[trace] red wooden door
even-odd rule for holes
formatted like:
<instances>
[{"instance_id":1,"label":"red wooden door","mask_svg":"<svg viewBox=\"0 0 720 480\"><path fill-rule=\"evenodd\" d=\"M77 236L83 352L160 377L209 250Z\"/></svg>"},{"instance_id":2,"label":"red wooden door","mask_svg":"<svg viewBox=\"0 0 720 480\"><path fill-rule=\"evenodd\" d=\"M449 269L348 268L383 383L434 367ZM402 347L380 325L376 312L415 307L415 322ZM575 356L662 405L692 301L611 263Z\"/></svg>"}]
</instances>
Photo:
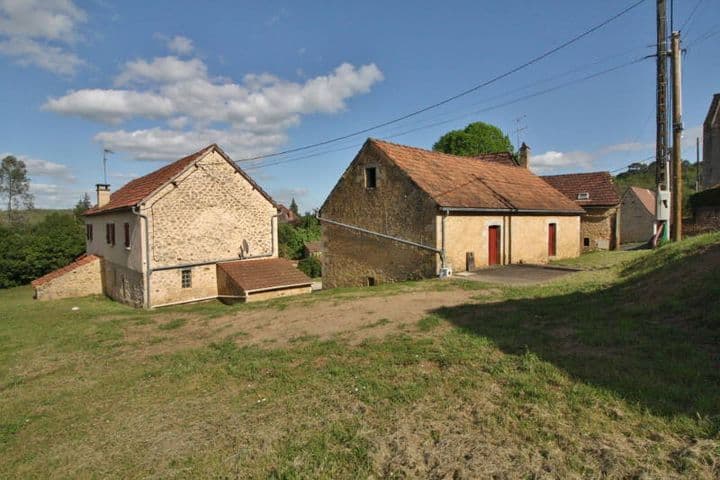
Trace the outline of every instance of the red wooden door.
<instances>
[{"instance_id":1,"label":"red wooden door","mask_svg":"<svg viewBox=\"0 0 720 480\"><path fill-rule=\"evenodd\" d=\"M488 265L495 265L500 264L500 226L490 226L488 233Z\"/></svg>"},{"instance_id":2,"label":"red wooden door","mask_svg":"<svg viewBox=\"0 0 720 480\"><path fill-rule=\"evenodd\" d=\"M548 256L556 256L556 246L557 238L556 240L557 230L557 225L554 223L550 223L548 231Z\"/></svg>"}]
</instances>

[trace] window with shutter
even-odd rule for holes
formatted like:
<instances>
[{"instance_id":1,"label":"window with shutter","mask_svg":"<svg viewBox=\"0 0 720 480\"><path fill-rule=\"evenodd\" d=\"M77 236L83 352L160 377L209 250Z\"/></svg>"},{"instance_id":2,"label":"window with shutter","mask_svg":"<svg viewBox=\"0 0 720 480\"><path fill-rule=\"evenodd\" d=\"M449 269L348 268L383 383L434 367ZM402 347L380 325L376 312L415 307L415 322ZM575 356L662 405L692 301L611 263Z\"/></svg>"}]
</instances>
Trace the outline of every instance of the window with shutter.
<instances>
[{"instance_id":1,"label":"window with shutter","mask_svg":"<svg viewBox=\"0 0 720 480\"><path fill-rule=\"evenodd\" d=\"M86 224L86 237L88 241L92 241L93 239L93 228L92 224Z\"/></svg>"},{"instance_id":2,"label":"window with shutter","mask_svg":"<svg viewBox=\"0 0 720 480\"><path fill-rule=\"evenodd\" d=\"M115 229L115 224L113 223L110 224L111 241L111 245L114 246L116 242Z\"/></svg>"},{"instance_id":3,"label":"window with shutter","mask_svg":"<svg viewBox=\"0 0 720 480\"><path fill-rule=\"evenodd\" d=\"M130 248L130 226L128 222L124 223L124 244L125 248Z\"/></svg>"}]
</instances>

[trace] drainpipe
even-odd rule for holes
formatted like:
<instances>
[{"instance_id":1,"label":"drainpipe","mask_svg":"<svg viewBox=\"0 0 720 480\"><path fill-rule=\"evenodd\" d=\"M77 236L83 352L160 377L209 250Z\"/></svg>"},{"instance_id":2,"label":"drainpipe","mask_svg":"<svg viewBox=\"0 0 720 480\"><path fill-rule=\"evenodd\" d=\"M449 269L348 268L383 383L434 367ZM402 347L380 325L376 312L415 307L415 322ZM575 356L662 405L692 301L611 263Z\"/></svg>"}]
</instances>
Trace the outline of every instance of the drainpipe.
<instances>
[{"instance_id":1,"label":"drainpipe","mask_svg":"<svg viewBox=\"0 0 720 480\"><path fill-rule=\"evenodd\" d=\"M446 220L449 215L449 210L446 208L442 217L441 222L441 254L440 252L441 260L441 269L447 269L446 256Z\"/></svg>"},{"instance_id":2,"label":"drainpipe","mask_svg":"<svg viewBox=\"0 0 720 480\"><path fill-rule=\"evenodd\" d=\"M135 205L132 208L132 213L136 215L144 221L145 227L145 259L146 263L145 276L145 282L146 286L145 291L145 308L150 308L151 304L150 300L151 290L150 282L152 270L150 260L149 226L148 217L140 212Z\"/></svg>"}]
</instances>

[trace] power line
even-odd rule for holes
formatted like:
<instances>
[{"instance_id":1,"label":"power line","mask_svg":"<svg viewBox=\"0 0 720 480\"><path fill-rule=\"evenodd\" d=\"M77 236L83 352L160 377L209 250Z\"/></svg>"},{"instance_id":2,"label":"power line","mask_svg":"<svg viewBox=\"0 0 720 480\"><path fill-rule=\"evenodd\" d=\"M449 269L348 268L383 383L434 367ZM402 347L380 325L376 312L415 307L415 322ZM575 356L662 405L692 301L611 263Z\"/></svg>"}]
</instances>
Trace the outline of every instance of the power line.
<instances>
[{"instance_id":1,"label":"power line","mask_svg":"<svg viewBox=\"0 0 720 480\"><path fill-rule=\"evenodd\" d=\"M693 18L699 7L703 2L705 0L698 0L695 5L691 12L687 18L683 23L679 29L679 31L683 32L684 35L688 35L689 28L686 32L685 27L690 23Z\"/></svg>"},{"instance_id":2,"label":"power line","mask_svg":"<svg viewBox=\"0 0 720 480\"><path fill-rule=\"evenodd\" d=\"M445 99L412 112L376 125L343 135L315 143L268 154L258 155L238 160L236 162L244 162L274 157L286 154L298 152L325 145L356 136L387 126L418 115L451 102L492 84L532 65L569 46L600 29L631 11L646 1L638 0L632 4L616 14L576 36L520 65L513 68L486 81Z\"/></svg>"},{"instance_id":3,"label":"power line","mask_svg":"<svg viewBox=\"0 0 720 480\"><path fill-rule=\"evenodd\" d=\"M466 117L493 110L517 103L532 98L553 92L570 86L585 81L628 67L646 60L646 57L641 57L628 62L608 68L604 70L548 88L512 99L508 101L486 107L482 109L466 112L460 115L442 121L426 124L407 130L381 137L386 139L395 138L426 129L446 124ZM282 159L272 162L256 165L246 168L246 170L254 170L293 162L359 147L365 142L336 149L312 153L298 157Z\"/></svg>"}]
</instances>

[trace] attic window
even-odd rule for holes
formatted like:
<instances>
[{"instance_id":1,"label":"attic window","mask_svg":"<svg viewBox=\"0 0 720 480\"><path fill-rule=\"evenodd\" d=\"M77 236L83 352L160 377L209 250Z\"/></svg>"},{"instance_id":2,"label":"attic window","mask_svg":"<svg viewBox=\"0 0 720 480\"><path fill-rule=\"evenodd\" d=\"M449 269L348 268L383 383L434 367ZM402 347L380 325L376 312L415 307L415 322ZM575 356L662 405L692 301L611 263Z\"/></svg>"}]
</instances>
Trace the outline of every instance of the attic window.
<instances>
[{"instance_id":1,"label":"attic window","mask_svg":"<svg viewBox=\"0 0 720 480\"><path fill-rule=\"evenodd\" d=\"M377 185L377 167L366 167L365 170L365 185L366 189L375 189Z\"/></svg>"},{"instance_id":2,"label":"attic window","mask_svg":"<svg viewBox=\"0 0 720 480\"><path fill-rule=\"evenodd\" d=\"M588 200L590 199L590 195L589 192L581 192L577 194L577 200Z\"/></svg>"}]
</instances>

